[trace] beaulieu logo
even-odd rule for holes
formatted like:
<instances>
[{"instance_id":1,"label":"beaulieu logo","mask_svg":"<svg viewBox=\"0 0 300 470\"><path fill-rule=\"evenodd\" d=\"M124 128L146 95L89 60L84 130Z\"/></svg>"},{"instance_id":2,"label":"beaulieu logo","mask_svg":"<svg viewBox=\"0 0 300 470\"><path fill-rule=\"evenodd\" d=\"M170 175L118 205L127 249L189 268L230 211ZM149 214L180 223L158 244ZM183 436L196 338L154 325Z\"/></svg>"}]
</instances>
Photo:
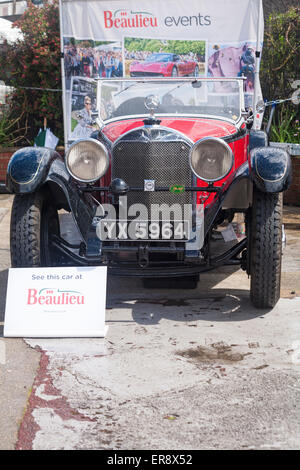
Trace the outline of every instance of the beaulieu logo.
<instances>
[{"instance_id":1,"label":"beaulieu logo","mask_svg":"<svg viewBox=\"0 0 300 470\"><path fill-rule=\"evenodd\" d=\"M104 24L106 29L110 29L114 28L118 29L139 28L154 28L158 27L158 19L151 12L137 12L125 10L116 10L115 12L108 10L104 11ZM212 22L211 16L198 14L194 15L173 17L175 16L168 16L163 19L163 22L166 27L175 27L210 26Z\"/></svg>"},{"instance_id":2,"label":"beaulieu logo","mask_svg":"<svg viewBox=\"0 0 300 470\"><path fill-rule=\"evenodd\" d=\"M27 305L80 305L84 304L84 296L82 293L75 291L70 291L57 289L57 291L50 289L46 288L39 291L39 293L37 289L28 289L27 298Z\"/></svg>"},{"instance_id":3,"label":"beaulieu logo","mask_svg":"<svg viewBox=\"0 0 300 470\"><path fill-rule=\"evenodd\" d=\"M116 28L118 29L137 28L141 28L158 27L158 22L156 17L152 13L146 12L136 12L124 10L118 10L114 12L108 10L104 12L104 24L106 29Z\"/></svg>"}]
</instances>

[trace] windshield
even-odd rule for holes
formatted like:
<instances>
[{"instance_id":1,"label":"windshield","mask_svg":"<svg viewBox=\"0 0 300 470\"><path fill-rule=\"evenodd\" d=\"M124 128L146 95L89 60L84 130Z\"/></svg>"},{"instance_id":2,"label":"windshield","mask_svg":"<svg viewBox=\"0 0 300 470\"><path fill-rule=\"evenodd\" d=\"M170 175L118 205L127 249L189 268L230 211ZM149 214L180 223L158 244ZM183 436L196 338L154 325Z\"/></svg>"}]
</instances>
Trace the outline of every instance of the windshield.
<instances>
[{"instance_id":1,"label":"windshield","mask_svg":"<svg viewBox=\"0 0 300 470\"><path fill-rule=\"evenodd\" d=\"M143 79L121 79L100 80L98 98L98 105L101 120L105 122L125 117L140 116L148 116L153 113L157 116L172 116L219 117L228 119L235 122L240 119L243 104L242 79L180 79L172 79L155 80Z\"/></svg>"},{"instance_id":2,"label":"windshield","mask_svg":"<svg viewBox=\"0 0 300 470\"><path fill-rule=\"evenodd\" d=\"M152 54L146 58L146 62L166 62L171 61L173 56L169 54Z\"/></svg>"}]
</instances>

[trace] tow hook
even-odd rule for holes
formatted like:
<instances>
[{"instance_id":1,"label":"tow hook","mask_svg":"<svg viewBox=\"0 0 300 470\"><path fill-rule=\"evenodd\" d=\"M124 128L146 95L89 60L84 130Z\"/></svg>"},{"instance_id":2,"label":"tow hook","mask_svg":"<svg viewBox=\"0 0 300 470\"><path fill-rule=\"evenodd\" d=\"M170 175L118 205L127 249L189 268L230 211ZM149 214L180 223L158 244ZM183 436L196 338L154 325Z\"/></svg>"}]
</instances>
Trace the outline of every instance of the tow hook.
<instances>
[{"instance_id":1,"label":"tow hook","mask_svg":"<svg viewBox=\"0 0 300 470\"><path fill-rule=\"evenodd\" d=\"M138 263L141 268L146 268L149 264L149 255L148 250L146 245L141 245L140 247L139 245L138 258Z\"/></svg>"}]
</instances>

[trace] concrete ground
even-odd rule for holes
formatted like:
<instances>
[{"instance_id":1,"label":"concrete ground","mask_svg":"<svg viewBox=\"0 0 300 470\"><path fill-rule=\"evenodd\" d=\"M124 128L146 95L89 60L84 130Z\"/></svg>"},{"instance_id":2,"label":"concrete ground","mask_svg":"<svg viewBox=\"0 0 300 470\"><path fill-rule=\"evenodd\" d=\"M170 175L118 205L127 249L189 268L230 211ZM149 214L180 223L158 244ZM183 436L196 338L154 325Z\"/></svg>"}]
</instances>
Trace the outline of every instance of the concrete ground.
<instances>
[{"instance_id":1,"label":"concrete ground","mask_svg":"<svg viewBox=\"0 0 300 470\"><path fill-rule=\"evenodd\" d=\"M140 280L108 278L106 323L109 327L106 339L34 339L0 338L0 449L130 449L300 449L300 208L284 207L284 223L287 242L284 250L281 299L272 311L254 310L249 301L249 280L243 271L228 267L202 275L197 290L144 289ZM9 265L9 221L12 196L0 194L0 328L3 329L7 275Z\"/></svg>"}]
</instances>

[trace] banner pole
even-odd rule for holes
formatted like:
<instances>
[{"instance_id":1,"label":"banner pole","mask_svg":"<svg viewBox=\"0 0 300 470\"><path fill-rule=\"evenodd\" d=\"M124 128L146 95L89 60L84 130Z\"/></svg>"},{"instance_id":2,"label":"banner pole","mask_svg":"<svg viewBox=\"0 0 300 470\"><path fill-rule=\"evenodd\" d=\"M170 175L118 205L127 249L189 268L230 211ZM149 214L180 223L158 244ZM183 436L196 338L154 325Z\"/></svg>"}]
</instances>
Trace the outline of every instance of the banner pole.
<instances>
[{"instance_id":1,"label":"banner pole","mask_svg":"<svg viewBox=\"0 0 300 470\"><path fill-rule=\"evenodd\" d=\"M66 105L66 97L65 78L64 57L63 53L64 53L63 35L62 30L63 32L62 23L62 0L59 0L59 9L60 35L61 57L61 69L62 91L62 100L63 114L64 140L65 152L67 149L67 126Z\"/></svg>"},{"instance_id":2,"label":"banner pole","mask_svg":"<svg viewBox=\"0 0 300 470\"><path fill-rule=\"evenodd\" d=\"M262 126L259 124L260 120L257 116L256 106L260 87L259 72L261 56L261 33L263 13L262 6L262 0L258 0L259 4L258 14L257 33L256 49L255 54L256 57L255 66L254 91L253 100L254 127L256 130Z\"/></svg>"}]
</instances>

